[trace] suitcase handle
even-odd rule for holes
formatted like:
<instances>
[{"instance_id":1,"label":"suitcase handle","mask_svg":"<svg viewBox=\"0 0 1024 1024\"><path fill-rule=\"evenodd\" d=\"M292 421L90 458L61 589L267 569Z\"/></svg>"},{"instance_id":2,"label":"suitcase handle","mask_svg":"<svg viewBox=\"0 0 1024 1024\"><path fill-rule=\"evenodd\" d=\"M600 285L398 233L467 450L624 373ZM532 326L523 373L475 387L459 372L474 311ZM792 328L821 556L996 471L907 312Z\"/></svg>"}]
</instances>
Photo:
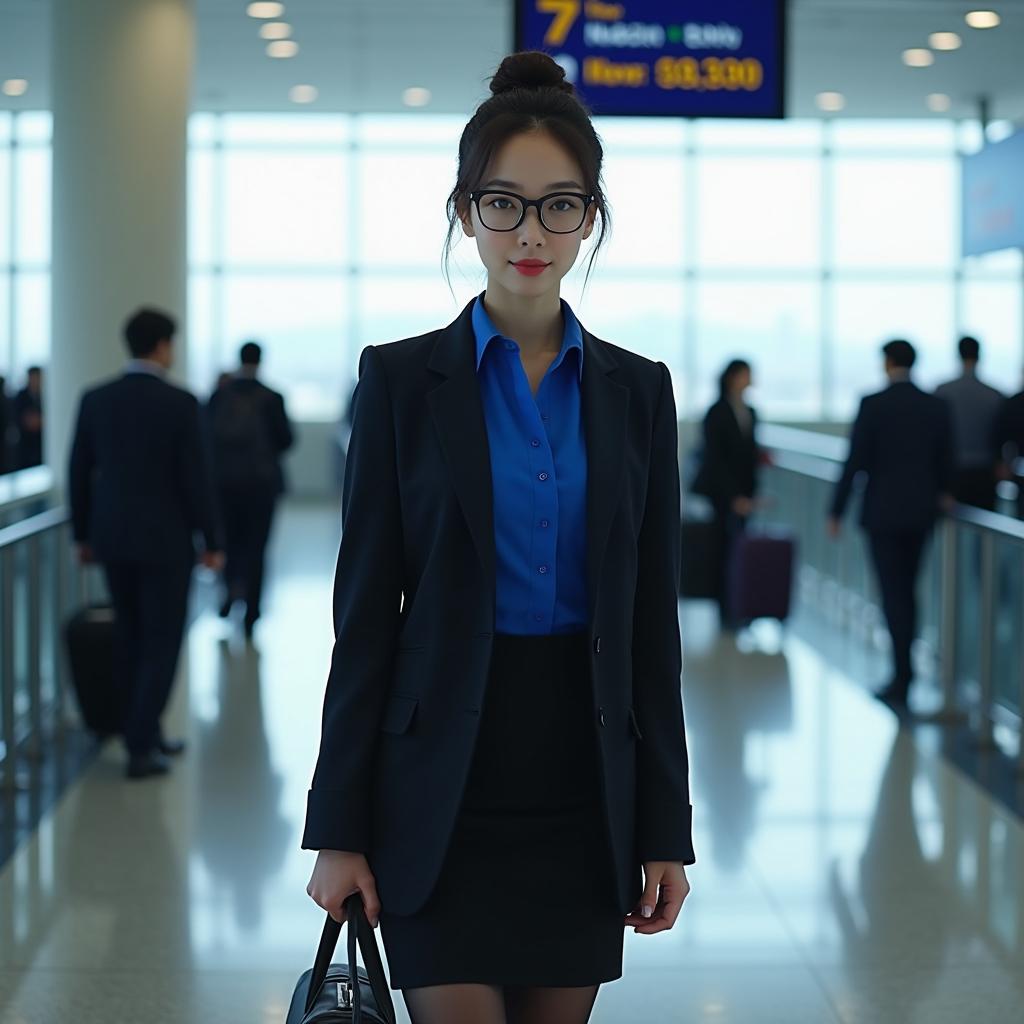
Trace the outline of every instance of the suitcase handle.
<instances>
[{"instance_id":1,"label":"suitcase handle","mask_svg":"<svg viewBox=\"0 0 1024 1024\"><path fill-rule=\"evenodd\" d=\"M361 893L355 892L343 901L347 925L348 969L352 1000L354 1024L362 1024L361 1000L356 953L357 944L362 954L368 978L378 1006L388 1024L395 1024L395 1012L377 943L365 914ZM305 1007L305 1015L310 1012L324 984L343 927L328 914L325 923L309 983Z\"/></svg>"}]
</instances>

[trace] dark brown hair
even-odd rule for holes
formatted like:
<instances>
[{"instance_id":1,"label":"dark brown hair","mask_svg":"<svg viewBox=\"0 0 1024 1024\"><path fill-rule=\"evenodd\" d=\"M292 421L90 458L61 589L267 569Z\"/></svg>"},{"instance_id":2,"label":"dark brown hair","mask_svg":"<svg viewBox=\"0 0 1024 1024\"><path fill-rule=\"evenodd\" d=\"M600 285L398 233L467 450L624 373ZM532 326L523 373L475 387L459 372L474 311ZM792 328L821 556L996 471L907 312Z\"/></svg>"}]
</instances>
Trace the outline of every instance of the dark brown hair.
<instances>
[{"instance_id":1,"label":"dark brown hair","mask_svg":"<svg viewBox=\"0 0 1024 1024\"><path fill-rule=\"evenodd\" d=\"M447 279L454 232L469 202L469 195L479 184L494 155L507 140L519 134L546 131L572 155L581 167L586 191L595 197L595 204L600 214L600 234L590 257L584 287L589 277L595 259L610 230L610 216L601 178L603 148L591 122L590 114L566 79L563 69L546 53L527 51L506 56L490 82L491 96L480 105L464 129L460 140L457 181L447 200L448 230L444 245L444 270Z\"/></svg>"}]
</instances>

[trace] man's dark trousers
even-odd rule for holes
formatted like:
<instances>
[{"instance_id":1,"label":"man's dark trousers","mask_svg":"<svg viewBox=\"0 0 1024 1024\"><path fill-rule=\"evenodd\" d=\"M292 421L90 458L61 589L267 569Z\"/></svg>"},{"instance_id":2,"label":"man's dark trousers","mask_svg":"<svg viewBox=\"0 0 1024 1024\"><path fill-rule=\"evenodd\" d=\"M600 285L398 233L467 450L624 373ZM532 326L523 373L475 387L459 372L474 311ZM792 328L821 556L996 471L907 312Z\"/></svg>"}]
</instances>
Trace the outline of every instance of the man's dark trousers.
<instances>
[{"instance_id":1,"label":"man's dark trousers","mask_svg":"<svg viewBox=\"0 0 1024 1024\"><path fill-rule=\"evenodd\" d=\"M126 746L131 755L138 756L153 752L161 741L160 718L166 706L175 675L185 628L192 566L190 561L164 563L108 562L104 567L116 615L115 640L115 665L123 696L123 729Z\"/></svg>"},{"instance_id":2,"label":"man's dark trousers","mask_svg":"<svg viewBox=\"0 0 1024 1024\"><path fill-rule=\"evenodd\" d=\"M253 623L260 616L266 550L278 497L277 489L264 486L221 488L221 510L224 521L226 541L226 562L224 575L230 598L240 598L246 601L246 620Z\"/></svg>"},{"instance_id":3,"label":"man's dark trousers","mask_svg":"<svg viewBox=\"0 0 1024 1024\"><path fill-rule=\"evenodd\" d=\"M884 531L870 530L868 535L881 595L883 610L892 642L894 666L893 682L906 698L913 675L911 651L917 625L917 606L916 585L929 530Z\"/></svg>"},{"instance_id":4,"label":"man's dark trousers","mask_svg":"<svg viewBox=\"0 0 1024 1024\"><path fill-rule=\"evenodd\" d=\"M993 467L959 469L953 476L953 494L957 502L967 505L991 511L995 510L997 495L995 471Z\"/></svg>"}]
</instances>

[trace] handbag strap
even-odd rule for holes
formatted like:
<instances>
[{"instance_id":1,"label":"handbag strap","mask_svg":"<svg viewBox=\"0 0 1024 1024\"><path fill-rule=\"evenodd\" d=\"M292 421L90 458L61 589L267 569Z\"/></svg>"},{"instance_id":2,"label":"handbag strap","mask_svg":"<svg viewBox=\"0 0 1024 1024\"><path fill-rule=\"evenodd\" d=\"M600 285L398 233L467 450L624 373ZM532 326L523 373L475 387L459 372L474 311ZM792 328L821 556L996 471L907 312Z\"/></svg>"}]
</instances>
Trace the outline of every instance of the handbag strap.
<instances>
[{"instance_id":1,"label":"handbag strap","mask_svg":"<svg viewBox=\"0 0 1024 1024\"><path fill-rule=\"evenodd\" d=\"M366 917L361 895L358 891L350 895L344 902L345 917L348 924L348 967L353 999L353 1024L362 1024L362 1002L357 970L356 947L361 951L369 982L377 1004L387 1024L395 1024L395 1012L376 939ZM325 923L310 979L305 1006L305 1015L310 1012L323 986L336 949L342 926L328 914Z\"/></svg>"}]
</instances>

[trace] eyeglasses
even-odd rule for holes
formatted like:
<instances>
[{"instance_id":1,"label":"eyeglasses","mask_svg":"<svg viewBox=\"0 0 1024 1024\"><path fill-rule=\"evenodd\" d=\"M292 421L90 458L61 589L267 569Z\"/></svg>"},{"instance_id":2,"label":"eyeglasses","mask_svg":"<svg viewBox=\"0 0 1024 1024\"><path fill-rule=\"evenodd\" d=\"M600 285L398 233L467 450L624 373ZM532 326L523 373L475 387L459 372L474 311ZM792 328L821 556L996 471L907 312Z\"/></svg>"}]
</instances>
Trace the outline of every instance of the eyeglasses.
<instances>
[{"instance_id":1,"label":"eyeglasses","mask_svg":"<svg viewBox=\"0 0 1024 1024\"><path fill-rule=\"evenodd\" d=\"M552 193L531 201L516 193L498 190L479 190L470 193L469 199L475 204L481 221L486 228L493 231L512 231L520 226L529 207L535 207L544 228L553 233L565 234L574 232L582 226L590 205L595 201L595 197L573 192Z\"/></svg>"}]
</instances>

